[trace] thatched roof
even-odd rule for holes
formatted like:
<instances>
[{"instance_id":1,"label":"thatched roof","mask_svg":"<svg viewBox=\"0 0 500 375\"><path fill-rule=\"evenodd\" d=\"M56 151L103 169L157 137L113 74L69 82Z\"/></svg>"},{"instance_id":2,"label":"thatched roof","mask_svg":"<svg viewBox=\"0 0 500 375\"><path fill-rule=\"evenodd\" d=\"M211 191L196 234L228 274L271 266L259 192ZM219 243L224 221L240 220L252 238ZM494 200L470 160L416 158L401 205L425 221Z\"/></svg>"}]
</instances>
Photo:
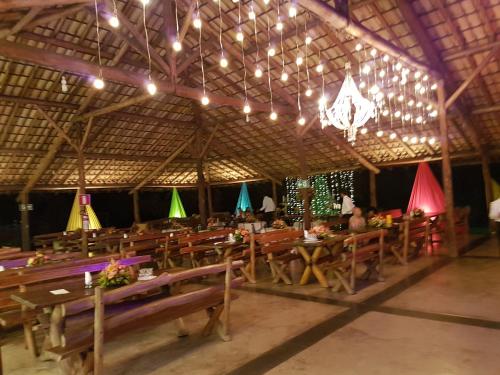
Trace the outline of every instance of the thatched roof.
<instances>
[{"instance_id":1,"label":"thatched roof","mask_svg":"<svg viewBox=\"0 0 500 375\"><path fill-rule=\"evenodd\" d=\"M440 142L411 144L402 141L403 129L394 124L397 138L375 137L373 123L369 124L370 134L359 137L354 145L347 144L340 131L322 131L317 120L317 100L322 80L311 70L311 85L316 95L302 101L304 115L308 119L307 132L301 136L304 150L297 146L297 81L294 73L286 83L280 82L281 60L277 57L270 60L275 109L281 114L278 122L269 121L269 92L266 79L256 79L251 72L247 76L248 95L252 102L252 111L247 122L242 111L244 91L240 44L233 39L238 19L238 5L230 1L221 1L223 16L223 43L231 68L223 71L218 64L220 54L218 4L210 0L200 2L203 21L202 44L208 93L212 96L209 107L199 106L201 82L198 33L188 22L192 9L191 0L178 0L179 27L186 30L182 52L174 55L165 35L171 30L172 14L168 12L169 1L152 0L147 9L149 40L153 50L153 75L160 91L153 98L147 95L141 83L147 75L147 60L145 56L141 3L134 0L116 0L122 23L118 30L113 29L101 18L101 42L106 88L96 91L88 80L96 73L97 53L94 2L86 0L5 0L0 6L0 190L22 190L29 182L36 188L59 188L76 185L78 181L77 156L60 131L65 130L71 140L81 138L89 119L93 118L85 149L86 181L89 186L117 187L191 185L197 182L197 160L199 153L194 135L201 127L201 149L207 143L204 176L214 183L256 179L277 179L300 173L300 157L304 155L308 173L365 166L384 166L440 157ZM492 50L500 45L497 28L500 18L500 5L488 0L361 0L352 2L352 19L444 78L449 95L466 80ZM495 159L500 147L499 105L500 99L500 63L494 57L465 89L450 113L450 151L453 159L476 160L481 147ZM305 22L314 41L308 58L311 68L318 64L318 49L325 66L326 90L334 96L342 83L345 63L360 64L354 46L360 41L345 30L336 30L322 17L299 6L297 38L293 22L286 24L284 43L286 65L290 73L297 71L294 64L296 44L303 49ZM266 16L275 17L261 0L255 0L254 7L257 14L259 55L264 62L268 42ZM247 68L252 69L257 51L253 38L253 26L245 11L243 29L249 42L245 44ZM418 136L439 137L439 125L437 119L413 130ZM280 39L273 22L270 37L275 41ZM66 79L69 90L62 93L61 76ZM104 15L106 2L98 1ZM305 7L309 0L298 3Z\"/></svg>"}]
</instances>

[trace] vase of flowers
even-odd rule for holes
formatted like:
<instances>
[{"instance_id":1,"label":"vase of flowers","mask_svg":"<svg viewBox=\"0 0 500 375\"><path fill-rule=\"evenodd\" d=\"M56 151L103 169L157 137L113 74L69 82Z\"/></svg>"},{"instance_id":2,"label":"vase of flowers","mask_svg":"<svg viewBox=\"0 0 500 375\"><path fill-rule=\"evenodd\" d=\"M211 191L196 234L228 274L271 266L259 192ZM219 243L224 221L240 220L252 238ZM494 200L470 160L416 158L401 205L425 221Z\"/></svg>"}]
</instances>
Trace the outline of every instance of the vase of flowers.
<instances>
[{"instance_id":1,"label":"vase of flowers","mask_svg":"<svg viewBox=\"0 0 500 375\"><path fill-rule=\"evenodd\" d=\"M49 257L38 251L35 254L35 256L31 257L28 258L26 266L29 267L31 267L40 266L46 263L49 259Z\"/></svg>"},{"instance_id":2,"label":"vase of flowers","mask_svg":"<svg viewBox=\"0 0 500 375\"><path fill-rule=\"evenodd\" d=\"M130 284L131 280L131 273L129 267L119 264L119 262L112 259L109 265L99 274L99 278L98 280L99 286L106 288L110 288L117 287Z\"/></svg>"},{"instance_id":3,"label":"vase of flowers","mask_svg":"<svg viewBox=\"0 0 500 375\"><path fill-rule=\"evenodd\" d=\"M384 216L380 215L375 215L368 220L368 224L370 227L377 228L382 228L386 226L386 220Z\"/></svg>"},{"instance_id":4,"label":"vase of flowers","mask_svg":"<svg viewBox=\"0 0 500 375\"><path fill-rule=\"evenodd\" d=\"M414 218L418 218L426 216L425 215L425 211L419 208L416 208L410 212L410 216Z\"/></svg>"},{"instance_id":5,"label":"vase of flowers","mask_svg":"<svg viewBox=\"0 0 500 375\"><path fill-rule=\"evenodd\" d=\"M312 228L309 230L309 234L314 235L319 239L323 239L327 238L330 234L330 232L329 228L322 224L321 225L317 225Z\"/></svg>"},{"instance_id":6,"label":"vase of flowers","mask_svg":"<svg viewBox=\"0 0 500 375\"><path fill-rule=\"evenodd\" d=\"M234 240L238 242L244 243L248 243L249 241L250 234L248 230L244 229L236 229L233 235Z\"/></svg>"},{"instance_id":7,"label":"vase of flowers","mask_svg":"<svg viewBox=\"0 0 500 375\"><path fill-rule=\"evenodd\" d=\"M287 225L285 221L280 219L276 219L272 224L272 228L277 229L283 229L287 228Z\"/></svg>"}]
</instances>

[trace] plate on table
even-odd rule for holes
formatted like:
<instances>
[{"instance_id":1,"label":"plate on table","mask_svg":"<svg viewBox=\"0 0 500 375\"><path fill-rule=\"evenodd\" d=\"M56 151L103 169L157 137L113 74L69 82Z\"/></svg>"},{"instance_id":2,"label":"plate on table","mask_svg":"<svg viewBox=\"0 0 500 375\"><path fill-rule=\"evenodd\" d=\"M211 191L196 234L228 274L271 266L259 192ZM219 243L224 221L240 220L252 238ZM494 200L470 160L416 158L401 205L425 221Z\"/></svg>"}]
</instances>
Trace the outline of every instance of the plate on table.
<instances>
[{"instance_id":1,"label":"plate on table","mask_svg":"<svg viewBox=\"0 0 500 375\"><path fill-rule=\"evenodd\" d=\"M307 243L315 243L320 242L320 240L315 238L307 238L309 239L304 239L304 242Z\"/></svg>"},{"instance_id":2,"label":"plate on table","mask_svg":"<svg viewBox=\"0 0 500 375\"><path fill-rule=\"evenodd\" d=\"M143 275L145 276L140 276L138 277L138 281L148 281L156 278L158 276L154 275Z\"/></svg>"}]
</instances>

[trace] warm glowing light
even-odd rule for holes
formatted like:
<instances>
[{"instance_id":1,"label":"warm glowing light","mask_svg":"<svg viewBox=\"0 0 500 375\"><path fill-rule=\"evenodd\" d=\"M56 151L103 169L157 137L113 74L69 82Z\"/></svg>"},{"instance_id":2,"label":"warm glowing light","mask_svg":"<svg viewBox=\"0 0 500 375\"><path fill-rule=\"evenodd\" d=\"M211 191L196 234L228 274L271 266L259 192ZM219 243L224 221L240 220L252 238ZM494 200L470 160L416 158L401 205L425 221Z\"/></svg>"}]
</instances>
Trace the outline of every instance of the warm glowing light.
<instances>
[{"instance_id":1,"label":"warm glowing light","mask_svg":"<svg viewBox=\"0 0 500 375\"><path fill-rule=\"evenodd\" d=\"M119 20L116 15L112 15L114 16L110 17L108 21L111 27L112 26L114 28L118 28L120 24Z\"/></svg>"},{"instance_id":2,"label":"warm glowing light","mask_svg":"<svg viewBox=\"0 0 500 375\"><path fill-rule=\"evenodd\" d=\"M105 85L104 81L100 78L96 78L93 80L93 84L94 88L98 89L99 90L103 89Z\"/></svg>"},{"instance_id":3,"label":"warm glowing light","mask_svg":"<svg viewBox=\"0 0 500 375\"><path fill-rule=\"evenodd\" d=\"M174 50L174 51L178 52L182 50L182 45L179 40L175 40L172 46Z\"/></svg>"},{"instance_id":4,"label":"warm glowing light","mask_svg":"<svg viewBox=\"0 0 500 375\"><path fill-rule=\"evenodd\" d=\"M288 12L290 18L296 17L297 13L297 8L293 5L291 5Z\"/></svg>"},{"instance_id":5,"label":"warm glowing light","mask_svg":"<svg viewBox=\"0 0 500 375\"><path fill-rule=\"evenodd\" d=\"M373 85L370 89L370 93L374 95L378 93L380 91L380 87L379 89L378 85L374 84L376 85Z\"/></svg>"},{"instance_id":6,"label":"warm glowing light","mask_svg":"<svg viewBox=\"0 0 500 375\"><path fill-rule=\"evenodd\" d=\"M406 76L403 76L400 82L402 85L406 85L407 81L407 80Z\"/></svg>"},{"instance_id":7,"label":"warm glowing light","mask_svg":"<svg viewBox=\"0 0 500 375\"><path fill-rule=\"evenodd\" d=\"M270 3L270 0L263 0L264 4L267 5Z\"/></svg>"},{"instance_id":8,"label":"warm glowing light","mask_svg":"<svg viewBox=\"0 0 500 375\"><path fill-rule=\"evenodd\" d=\"M420 143L425 143L427 139L425 136L422 136L420 139Z\"/></svg>"},{"instance_id":9,"label":"warm glowing light","mask_svg":"<svg viewBox=\"0 0 500 375\"><path fill-rule=\"evenodd\" d=\"M388 109L384 109L382 113L383 116L388 116L389 114L389 110Z\"/></svg>"},{"instance_id":10,"label":"warm glowing light","mask_svg":"<svg viewBox=\"0 0 500 375\"><path fill-rule=\"evenodd\" d=\"M258 66L255 71L255 77L260 78L262 77L263 73L262 69Z\"/></svg>"},{"instance_id":11,"label":"warm glowing light","mask_svg":"<svg viewBox=\"0 0 500 375\"><path fill-rule=\"evenodd\" d=\"M411 140L410 140L412 144L416 144L418 142L418 138L415 136L411 137Z\"/></svg>"},{"instance_id":12,"label":"warm glowing light","mask_svg":"<svg viewBox=\"0 0 500 375\"><path fill-rule=\"evenodd\" d=\"M281 81L286 82L288 79L288 75L284 70L281 75Z\"/></svg>"},{"instance_id":13,"label":"warm glowing light","mask_svg":"<svg viewBox=\"0 0 500 375\"><path fill-rule=\"evenodd\" d=\"M377 101L381 102L382 101L384 97L384 93L380 91L376 94L376 97L375 97Z\"/></svg>"},{"instance_id":14,"label":"warm glowing light","mask_svg":"<svg viewBox=\"0 0 500 375\"><path fill-rule=\"evenodd\" d=\"M428 141L428 143L432 145L435 144L436 140L434 137L431 137Z\"/></svg>"},{"instance_id":15,"label":"warm glowing light","mask_svg":"<svg viewBox=\"0 0 500 375\"><path fill-rule=\"evenodd\" d=\"M321 96L319 100L318 101L319 106L325 106L327 103L327 97L325 96Z\"/></svg>"},{"instance_id":16,"label":"warm glowing light","mask_svg":"<svg viewBox=\"0 0 500 375\"><path fill-rule=\"evenodd\" d=\"M421 108L423 105L423 103L419 101L420 102L417 102L416 106L417 108Z\"/></svg>"},{"instance_id":17,"label":"warm glowing light","mask_svg":"<svg viewBox=\"0 0 500 375\"><path fill-rule=\"evenodd\" d=\"M417 91L422 87L421 82L420 84L419 82L415 84L415 88Z\"/></svg>"},{"instance_id":18,"label":"warm glowing light","mask_svg":"<svg viewBox=\"0 0 500 375\"><path fill-rule=\"evenodd\" d=\"M243 42L244 38L244 35L241 30L238 30L236 34L236 40L240 42Z\"/></svg>"},{"instance_id":19,"label":"warm glowing light","mask_svg":"<svg viewBox=\"0 0 500 375\"><path fill-rule=\"evenodd\" d=\"M374 57L377 55L377 51L376 49L372 49L370 52L370 54L373 58Z\"/></svg>"},{"instance_id":20,"label":"warm glowing light","mask_svg":"<svg viewBox=\"0 0 500 375\"><path fill-rule=\"evenodd\" d=\"M431 106L433 105L429 104L426 106L426 110L429 111L431 111L433 107Z\"/></svg>"},{"instance_id":21,"label":"warm glowing light","mask_svg":"<svg viewBox=\"0 0 500 375\"><path fill-rule=\"evenodd\" d=\"M228 66L228 62L227 57L226 59L224 55L222 55L220 61L220 65L222 68L226 68Z\"/></svg>"},{"instance_id":22,"label":"warm glowing light","mask_svg":"<svg viewBox=\"0 0 500 375\"><path fill-rule=\"evenodd\" d=\"M392 77L392 81L395 83L398 82L399 78L397 75L395 75Z\"/></svg>"},{"instance_id":23,"label":"warm glowing light","mask_svg":"<svg viewBox=\"0 0 500 375\"><path fill-rule=\"evenodd\" d=\"M416 123L421 124L423 120L423 117L422 116L418 116L416 119Z\"/></svg>"},{"instance_id":24,"label":"warm glowing light","mask_svg":"<svg viewBox=\"0 0 500 375\"><path fill-rule=\"evenodd\" d=\"M277 120L278 116L276 112L275 113L274 111L270 113L270 119L274 121Z\"/></svg>"},{"instance_id":25,"label":"warm glowing light","mask_svg":"<svg viewBox=\"0 0 500 375\"><path fill-rule=\"evenodd\" d=\"M437 84L435 83L431 85L431 90L433 90L433 91L437 89Z\"/></svg>"},{"instance_id":26,"label":"warm glowing light","mask_svg":"<svg viewBox=\"0 0 500 375\"><path fill-rule=\"evenodd\" d=\"M308 34L308 36L306 36L305 40L305 44L308 45L310 45L312 42L312 36L311 38Z\"/></svg>"},{"instance_id":27,"label":"warm glowing light","mask_svg":"<svg viewBox=\"0 0 500 375\"><path fill-rule=\"evenodd\" d=\"M413 99L412 99L408 101L408 106L411 107L413 106L415 102L414 101Z\"/></svg>"},{"instance_id":28,"label":"warm glowing light","mask_svg":"<svg viewBox=\"0 0 500 375\"><path fill-rule=\"evenodd\" d=\"M420 78L422 73L420 71L416 71L414 75L415 79L419 79Z\"/></svg>"},{"instance_id":29,"label":"warm glowing light","mask_svg":"<svg viewBox=\"0 0 500 375\"><path fill-rule=\"evenodd\" d=\"M196 29L200 29L202 26L202 22L200 18L199 17L195 17L193 20L193 25Z\"/></svg>"},{"instance_id":30,"label":"warm glowing light","mask_svg":"<svg viewBox=\"0 0 500 375\"><path fill-rule=\"evenodd\" d=\"M383 57L383 61L386 62L388 62L390 58L389 55L385 54Z\"/></svg>"},{"instance_id":31,"label":"warm glowing light","mask_svg":"<svg viewBox=\"0 0 500 375\"><path fill-rule=\"evenodd\" d=\"M362 44L361 43L357 43L355 47L355 50L359 52L359 50L360 52L362 48Z\"/></svg>"},{"instance_id":32,"label":"warm glowing light","mask_svg":"<svg viewBox=\"0 0 500 375\"><path fill-rule=\"evenodd\" d=\"M210 100L209 99L205 94L201 99L201 101L202 105L206 105L205 106L209 104Z\"/></svg>"},{"instance_id":33,"label":"warm glowing light","mask_svg":"<svg viewBox=\"0 0 500 375\"><path fill-rule=\"evenodd\" d=\"M388 94L388 98L391 99L393 98L395 94L393 92L389 92Z\"/></svg>"},{"instance_id":34,"label":"warm glowing light","mask_svg":"<svg viewBox=\"0 0 500 375\"><path fill-rule=\"evenodd\" d=\"M269 47L268 52L267 52L270 57L275 56L276 52L275 48L273 47Z\"/></svg>"},{"instance_id":35,"label":"warm glowing light","mask_svg":"<svg viewBox=\"0 0 500 375\"><path fill-rule=\"evenodd\" d=\"M363 135L367 134L368 130L366 127L363 127L360 131L361 134Z\"/></svg>"},{"instance_id":36,"label":"warm glowing light","mask_svg":"<svg viewBox=\"0 0 500 375\"><path fill-rule=\"evenodd\" d=\"M255 20L256 16L256 15L253 9L252 8L248 14L250 20Z\"/></svg>"},{"instance_id":37,"label":"warm glowing light","mask_svg":"<svg viewBox=\"0 0 500 375\"><path fill-rule=\"evenodd\" d=\"M423 77L423 81L425 82L428 81L429 77L428 75L424 75Z\"/></svg>"},{"instance_id":38,"label":"warm glowing light","mask_svg":"<svg viewBox=\"0 0 500 375\"><path fill-rule=\"evenodd\" d=\"M405 122L406 121L409 121L411 119L411 115L408 113L406 113L404 117Z\"/></svg>"},{"instance_id":39,"label":"warm glowing light","mask_svg":"<svg viewBox=\"0 0 500 375\"><path fill-rule=\"evenodd\" d=\"M315 69L317 70L315 71L319 73L323 72L324 68L323 63L322 65L321 63L317 65Z\"/></svg>"},{"instance_id":40,"label":"warm glowing light","mask_svg":"<svg viewBox=\"0 0 500 375\"><path fill-rule=\"evenodd\" d=\"M365 81L361 81L359 85L360 89L364 89L366 87L366 83Z\"/></svg>"},{"instance_id":41,"label":"warm glowing light","mask_svg":"<svg viewBox=\"0 0 500 375\"><path fill-rule=\"evenodd\" d=\"M379 77L382 78L384 78L386 74L385 70L381 70L379 73Z\"/></svg>"},{"instance_id":42,"label":"warm glowing light","mask_svg":"<svg viewBox=\"0 0 500 375\"><path fill-rule=\"evenodd\" d=\"M398 111L396 111L394 115L395 115L396 119L397 118L401 117L401 113L398 109Z\"/></svg>"},{"instance_id":43,"label":"warm glowing light","mask_svg":"<svg viewBox=\"0 0 500 375\"><path fill-rule=\"evenodd\" d=\"M157 88L154 82L151 81L147 83L146 88L148 92L151 96L155 95L157 91Z\"/></svg>"},{"instance_id":44,"label":"warm glowing light","mask_svg":"<svg viewBox=\"0 0 500 375\"><path fill-rule=\"evenodd\" d=\"M401 93L398 97L398 101L401 102L403 102L404 98L404 97Z\"/></svg>"},{"instance_id":45,"label":"warm glowing light","mask_svg":"<svg viewBox=\"0 0 500 375\"><path fill-rule=\"evenodd\" d=\"M402 69L402 65L399 61L395 66L395 69L399 71Z\"/></svg>"},{"instance_id":46,"label":"warm glowing light","mask_svg":"<svg viewBox=\"0 0 500 375\"><path fill-rule=\"evenodd\" d=\"M405 135L405 136L402 137L402 141L404 142L408 142L409 138L409 137Z\"/></svg>"},{"instance_id":47,"label":"warm glowing light","mask_svg":"<svg viewBox=\"0 0 500 375\"><path fill-rule=\"evenodd\" d=\"M382 137L384 133L383 130L379 130L376 132L376 136L378 137Z\"/></svg>"},{"instance_id":48,"label":"warm glowing light","mask_svg":"<svg viewBox=\"0 0 500 375\"><path fill-rule=\"evenodd\" d=\"M438 116L438 112L437 110L433 110L429 115L432 117L436 117Z\"/></svg>"},{"instance_id":49,"label":"warm glowing light","mask_svg":"<svg viewBox=\"0 0 500 375\"><path fill-rule=\"evenodd\" d=\"M303 58L302 56L298 56L296 59L296 64L299 66L303 64Z\"/></svg>"},{"instance_id":50,"label":"warm glowing light","mask_svg":"<svg viewBox=\"0 0 500 375\"><path fill-rule=\"evenodd\" d=\"M282 21L278 19L278 21L276 25L276 29L279 31L282 31L284 28L284 26L282 22L280 22Z\"/></svg>"},{"instance_id":51,"label":"warm glowing light","mask_svg":"<svg viewBox=\"0 0 500 375\"><path fill-rule=\"evenodd\" d=\"M363 73L365 74L369 74L371 70L370 66L367 64L365 64L362 70Z\"/></svg>"},{"instance_id":52,"label":"warm glowing light","mask_svg":"<svg viewBox=\"0 0 500 375\"><path fill-rule=\"evenodd\" d=\"M312 94L313 93L311 88L309 87L308 87L305 92L305 95L308 97L310 97Z\"/></svg>"},{"instance_id":53,"label":"warm glowing light","mask_svg":"<svg viewBox=\"0 0 500 375\"><path fill-rule=\"evenodd\" d=\"M298 124L302 126L305 125L306 120L305 119L305 118L301 116L298 120Z\"/></svg>"},{"instance_id":54,"label":"warm glowing light","mask_svg":"<svg viewBox=\"0 0 500 375\"><path fill-rule=\"evenodd\" d=\"M425 94L426 90L425 87L421 87L419 91L419 92L421 95Z\"/></svg>"},{"instance_id":55,"label":"warm glowing light","mask_svg":"<svg viewBox=\"0 0 500 375\"><path fill-rule=\"evenodd\" d=\"M245 104L243 110L244 113L247 114L251 112L251 106L250 108L249 104Z\"/></svg>"},{"instance_id":56,"label":"warm glowing light","mask_svg":"<svg viewBox=\"0 0 500 375\"><path fill-rule=\"evenodd\" d=\"M393 140L396 139L397 135L396 133L392 132L389 137L392 141Z\"/></svg>"},{"instance_id":57,"label":"warm glowing light","mask_svg":"<svg viewBox=\"0 0 500 375\"><path fill-rule=\"evenodd\" d=\"M148 5L150 2L150 0L140 0L143 5Z\"/></svg>"}]
</instances>

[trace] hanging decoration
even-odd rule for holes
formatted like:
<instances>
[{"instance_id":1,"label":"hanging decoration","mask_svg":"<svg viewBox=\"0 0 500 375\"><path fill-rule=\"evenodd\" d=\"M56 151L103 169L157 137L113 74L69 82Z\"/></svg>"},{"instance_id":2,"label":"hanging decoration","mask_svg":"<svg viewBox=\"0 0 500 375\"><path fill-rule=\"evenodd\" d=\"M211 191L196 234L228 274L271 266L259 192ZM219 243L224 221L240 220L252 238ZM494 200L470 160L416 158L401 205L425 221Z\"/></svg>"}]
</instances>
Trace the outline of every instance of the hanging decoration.
<instances>
[{"instance_id":1,"label":"hanging decoration","mask_svg":"<svg viewBox=\"0 0 500 375\"><path fill-rule=\"evenodd\" d=\"M148 93L152 96L156 94L157 90L157 88L151 77L152 71L152 63L151 59L149 42L148 31L146 23L146 8L147 2L143 2L143 24L145 36L146 43L146 47L148 59L148 80L146 83L146 89Z\"/></svg>"},{"instance_id":2,"label":"hanging decoration","mask_svg":"<svg viewBox=\"0 0 500 375\"><path fill-rule=\"evenodd\" d=\"M179 30L178 10L177 0L174 1L175 6L175 10L176 30L176 37L172 45L173 50L176 52L180 52L182 49L182 45L180 41Z\"/></svg>"},{"instance_id":3,"label":"hanging decoration","mask_svg":"<svg viewBox=\"0 0 500 375\"><path fill-rule=\"evenodd\" d=\"M270 104L271 108L270 119L274 121L276 121L279 115L275 112L273 104L273 94L271 82L270 58L275 55L275 50L273 46L271 45L270 28L270 23L269 16L268 14L266 15L267 21L267 30L268 44L267 63L268 85L270 96Z\"/></svg>"},{"instance_id":4,"label":"hanging decoration","mask_svg":"<svg viewBox=\"0 0 500 375\"><path fill-rule=\"evenodd\" d=\"M427 163L420 163L418 167L407 210L407 214L417 209L423 210L427 214L430 216L436 215L445 212L445 197L442 189Z\"/></svg>"},{"instance_id":5,"label":"hanging decoration","mask_svg":"<svg viewBox=\"0 0 500 375\"><path fill-rule=\"evenodd\" d=\"M243 183L241 187L241 188L235 211L235 214L238 215L247 211L253 212L253 208L252 207L251 202L248 191L248 187L246 183Z\"/></svg>"},{"instance_id":6,"label":"hanging decoration","mask_svg":"<svg viewBox=\"0 0 500 375\"><path fill-rule=\"evenodd\" d=\"M176 188L174 188L172 194L171 202L170 207L169 214L169 218L184 218L186 217L186 213L183 206L180 196Z\"/></svg>"},{"instance_id":7,"label":"hanging decoration","mask_svg":"<svg viewBox=\"0 0 500 375\"><path fill-rule=\"evenodd\" d=\"M320 114L320 120L323 128L327 126L334 126L339 129L344 130L344 133L347 133L347 138L350 143L356 140L357 129L366 124L367 121L375 116L375 106L373 102L363 97L359 91L352 77L350 63L346 63L345 69L346 73L345 78L339 93L335 101L331 107L327 108L326 102L321 103L319 108ZM354 106L355 112L351 113Z\"/></svg>"},{"instance_id":8,"label":"hanging decoration","mask_svg":"<svg viewBox=\"0 0 500 375\"><path fill-rule=\"evenodd\" d=\"M116 4L116 0L114 0L112 1L113 5L113 14L108 20L109 23L111 27L116 28L118 28L120 24L120 22L118 18L118 13Z\"/></svg>"},{"instance_id":9,"label":"hanging decoration","mask_svg":"<svg viewBox=\"0 0 500 375\"><path fill-rule=\"evenodd\" d=\"M101 52L100 41L100 31L99 18L98 11L97 0L94 0L95 13L96 21L96 32L97 46L98 58L99 72L97 77L94 77L93 81L93 85L95 89L101 90L104 88L105 84L103 79L102 70Z\"/></svg>"},{"instance_id":10,"label":"hanging decoration","mask_svg":"<svg viewBox=\"0 0 500 375\"><path fill-rule=\"evenodd\" d=\"M221 54L219 63L222 68L226 68L227 67L229 63L226 57L225 57L223 45L222 40L222 34L223 24L221 6L221 1L218 1L219 22L219 39Z\"/></svg>"},{"instance_id":11,"label":"hanging decoration","mask_svg":"<svg viewBox=\"0 0 500 375\"><path fill-rule=\"evenodd\" d=\"M201 99L201 104L205 106L209 104L210 101L206 93L206 83L205 79L204 60L202 46L202 22L200 17L199 6L199 1L197 0L196 3L196 15L195 19L197 22L192 21L194 26L198 31L198 41L199 47L200 61L202 76L203 95Z\"/></svg>"},{"instance_id":12,"label":"hanging decoration","mask_svg":"<svg viewBox=\"0 0 500 375\"><path fill-rule=\"evenodd\" d=\"M66 231L74 231L82 229L82 215L80 209L80 205L79 198L80 194L77 190L74 200L66 228ZM101 225L94 211L90 205L85 205L85 211L88 217L89 221L89 230L94 230L101 229Z\"/></svg>"}]
</instances>

